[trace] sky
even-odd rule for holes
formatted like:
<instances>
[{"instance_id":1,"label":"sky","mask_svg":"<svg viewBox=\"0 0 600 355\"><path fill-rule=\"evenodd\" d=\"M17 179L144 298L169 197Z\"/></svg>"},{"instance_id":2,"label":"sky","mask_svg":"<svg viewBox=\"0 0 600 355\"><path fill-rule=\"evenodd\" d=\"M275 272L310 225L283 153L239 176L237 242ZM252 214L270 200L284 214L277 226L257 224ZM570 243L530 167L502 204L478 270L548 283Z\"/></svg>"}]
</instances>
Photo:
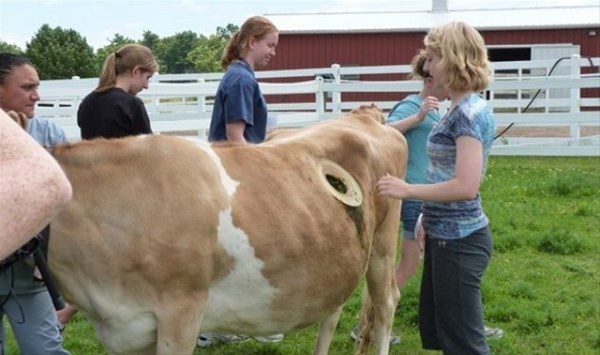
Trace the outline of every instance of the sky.
<instances>
[{"instance_id":1,"label":"sky","mask_svg":"<svg viewBox=\"0 0 600 355\"><path fill-rule=\"evenodd\" d=\"M179 32L190 31L205 35L213 34L218 26L224 27L230 23L240 25L249 16L279 13L305 13L334 12L428 10L431 6L431 0L235 0L0 0L0 40L16 45L23 49L43 24L47 24L53 28L73 29L85 38L90 45L96 49L107 45L116 33L137 40L141 39L144 31L149 30L161 37L171 36ZM450 8L468 8L481 7L483 3L487 7L521 7L530 4L535 6L552 5L597 5L599 0L448 0Z\"/></svg>"}]
</instances>

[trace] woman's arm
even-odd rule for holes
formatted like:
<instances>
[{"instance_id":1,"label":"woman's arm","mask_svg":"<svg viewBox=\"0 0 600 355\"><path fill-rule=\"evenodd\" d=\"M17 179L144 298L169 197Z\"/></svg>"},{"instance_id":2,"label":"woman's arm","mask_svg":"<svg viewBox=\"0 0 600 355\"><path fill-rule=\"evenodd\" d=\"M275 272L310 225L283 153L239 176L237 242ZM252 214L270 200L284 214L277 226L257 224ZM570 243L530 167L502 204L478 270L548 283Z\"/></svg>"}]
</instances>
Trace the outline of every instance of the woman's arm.
<instances>
[{"instance_id":1,"label":"woman's arm","mask_svg":"<svg viewBox=\"0 0 600 355\"><path fill-rule=\"evenodd\" d=\"M70 184L60 167L50 155L22 129L0 110L0 227L0 259L4 258L21 246L43 228L58 211L70 200L72 193Z\"/></svg>"},{"instance_id":2,"label":"woman's arm","mask_svg":"<svg viewBox=\"0 0 600 355\"><path fill-rule=\"evenodd\" d=\"M247 144L246 140L244 136L244 132L246 127L246 123L244 120L241 120L226 124L226 133L227 141L234 144Z\"/></svg>"},{"instance_id":3,"label":"woman's arm","mask_svg":"<svg viewBox=\"0 0 600 355\"><path fill-rule=\"evenodd\" d=\"M436 97L431 96L427 96L423 101L418 112L417 113L402 119L388 123L388 125L396 129L402 133L404 133L412 128L424 120L430 110L437 110L439 107L439 102ZM390 118L394 118L393 113Z\"/></svg>"},{"instance_id":4,"label":"woman's arm","mask_svg":"<svg viewBox=\"0 0 600 355\"><path fill-rule=\"evenodd\" d=\"M481 178L483 164L482 143L478 140L470 136L459 136L456 141L456 146L457 152L455 177L447 181L433 184L408 184L403 180L388 174L380 179L377 184L378 194L381 196L387 196L402 199L406 198L430 201L447 202L469 200L475 198L477 195Z\"/></svg>"}]
</instances>

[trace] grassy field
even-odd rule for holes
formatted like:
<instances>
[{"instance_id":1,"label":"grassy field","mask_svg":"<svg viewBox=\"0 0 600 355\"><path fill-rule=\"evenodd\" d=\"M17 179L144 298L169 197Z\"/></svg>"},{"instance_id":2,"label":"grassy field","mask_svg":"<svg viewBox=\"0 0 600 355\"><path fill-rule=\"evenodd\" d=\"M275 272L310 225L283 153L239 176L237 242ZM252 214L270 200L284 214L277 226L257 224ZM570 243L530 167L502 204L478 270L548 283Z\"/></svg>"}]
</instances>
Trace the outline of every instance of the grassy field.
<instances>
[{"instance_id":1,"label":"grassy field","mask_svg":"<svg viewBox=\"0 0 600 355\"><path fill-rule=\"evenodd\" d=\"M487 325L500 327L506 332L502 339L489 341L494 354L600 354L600 158L565 158L491 157L487 175L481 190L486 212L491 220L495 251L482 285ZM402 336L402 343L391 348L390 354L434 354L420 349L417 325L417 312L419 277L415 277L406 285L397 311L393 329ZM219 346L204 350L197 349L195 354L311 354L317 327L289 335L279 344L262 344L252 341L233 345ZM75 354L105 354L95 337L93 330L82 316L77 315L64 331L65 347ZM345 307L329 354L351 354L355 348L347 335L356 322L360 304L360 297L358 290ZM6 354L19 354L10 335Z\"/></svg>"}]
</instances>

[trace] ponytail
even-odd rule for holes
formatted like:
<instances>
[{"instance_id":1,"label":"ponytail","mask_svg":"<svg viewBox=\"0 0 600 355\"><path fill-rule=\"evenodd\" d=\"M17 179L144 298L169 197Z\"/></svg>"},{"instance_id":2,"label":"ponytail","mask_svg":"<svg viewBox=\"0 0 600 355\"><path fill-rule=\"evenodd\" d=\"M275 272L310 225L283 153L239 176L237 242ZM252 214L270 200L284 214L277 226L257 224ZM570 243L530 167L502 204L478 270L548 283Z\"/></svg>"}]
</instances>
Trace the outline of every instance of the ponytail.
<instances>
[{"instance_id":1,"label":"ponytail","mask_svg":"<svg viewBox=\"0 0 600 355\"><path fill-rule=\"evenodd\" d=\"M238 46L240 32L238 31L231 37L226 46L224 50L223 55L220 62L222 68L226 70L229 65L234 59L238 59L240 56L240 52Z\"/></svg>"},{"instance_id":2,"label":"ponytail","mask_svg":"<svg viewBox=\"0 0 600 355\"><path fill-rule=\"evenodd\" d=\"M103 67L97 88L93 92L102 92L114 87L115 87L116 83L116 52L112 52L112 53L108 55L104 62Z\"/></svg>"}]
</instances>

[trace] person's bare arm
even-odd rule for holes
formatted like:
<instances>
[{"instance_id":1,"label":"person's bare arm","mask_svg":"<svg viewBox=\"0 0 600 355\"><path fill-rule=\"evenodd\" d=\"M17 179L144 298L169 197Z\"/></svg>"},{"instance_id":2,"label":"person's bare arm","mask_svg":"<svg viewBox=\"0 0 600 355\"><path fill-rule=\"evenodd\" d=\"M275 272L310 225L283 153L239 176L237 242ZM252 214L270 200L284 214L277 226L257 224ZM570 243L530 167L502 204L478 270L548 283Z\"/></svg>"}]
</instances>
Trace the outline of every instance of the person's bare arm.
<instances>
[{"instance_id":1,"label":"person's bare arm","mask_svg":"<svg viewBox=\"0 0 600 355\"><path fill-rule=\"evenodd\" d=\"M427 96L421 104L419 112L400 120L389 123L387 124L404 134L415 126L422 122L427 115L431 110L439 110L439 102L437 98L432 96Z\"/></svg>"},{"instance_id":2,"label":"person's bare arm","mask_svg":"<svg viewBox=\"0 0 600 355\"><path fill-rule=\"evenodd\" d=\"M227 141L234 144L247 144L246 140L244 136L244 132L246 127L246 121L240 120L230 123L226 123L226 131Z\"/></svg>"},{"instance_id":3,"label":"person's bare arm","mask_svg":"<svg viewBox=\"0 0 600 355\"><path fill-rule=\"evenodd\" d=\"M482 169L483 163L482 142L470 136L459 136L456 141L456 167L455 176L451 179L443 182L430 184L410 184L401 179L388 174L377 181L377 188L379 196L388 196L400 199L415 199L427 201L433 201L446 202L467 200L474 199L477 195L481 179Z\"/></svg>"},{"instance_id":4,"label":"person's bare arm","mask_svg":"<svg viewBox=\"0 0 600 355\"><path fill-rule=\"evenodd\" d=\"M70 199L72 194L71 185L55 160L21 128L0 109L0 259L5 258L39 232L51 219Z\"/></svg>"}]
</instances>

